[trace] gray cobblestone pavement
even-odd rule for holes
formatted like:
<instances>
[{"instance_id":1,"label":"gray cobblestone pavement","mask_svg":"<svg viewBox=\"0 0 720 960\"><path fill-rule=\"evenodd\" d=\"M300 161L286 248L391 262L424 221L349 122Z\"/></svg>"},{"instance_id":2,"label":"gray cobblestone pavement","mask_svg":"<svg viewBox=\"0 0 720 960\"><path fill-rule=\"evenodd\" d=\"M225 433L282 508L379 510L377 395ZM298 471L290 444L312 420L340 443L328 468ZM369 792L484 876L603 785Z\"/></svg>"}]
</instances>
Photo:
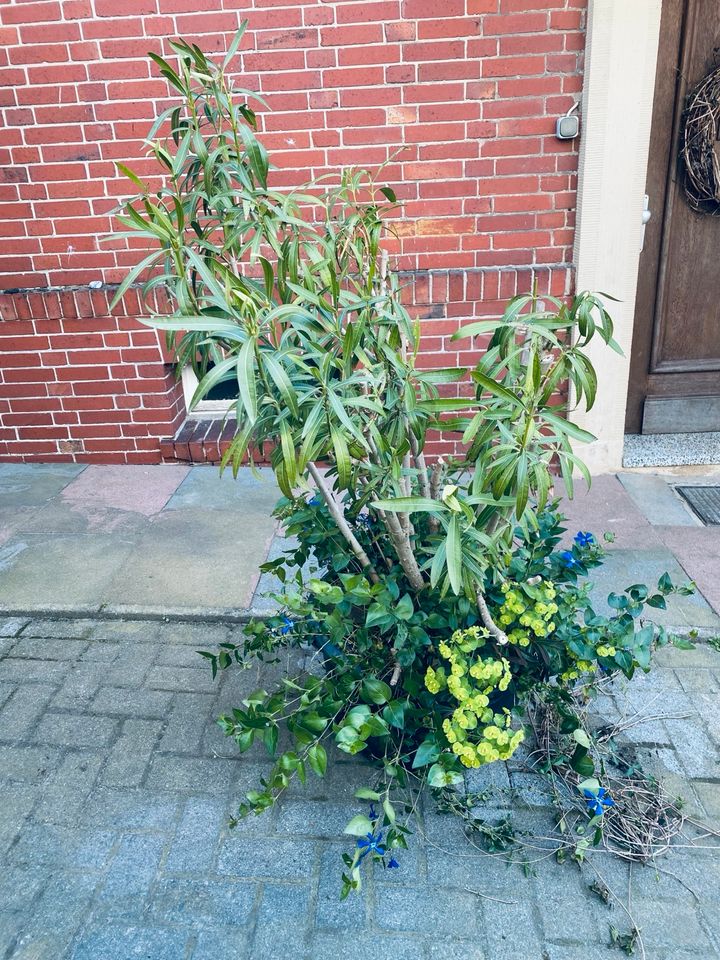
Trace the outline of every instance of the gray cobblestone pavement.
<instances>
[{"instance_id":1,"label":"gray cobblestone pavement","mask_svg":"<svg viewBox=\"0 0 720 960\"><path fill-rule=\"evenodd\" d=\"M457 822L425 805L422 826L396 872L377 871L354 900L338 901L341 828L359 809L352 792L365 781L362 765L345 759L330 766L327 780L292 789L278 809L229 831L227 823L238 797L268 766L259 752L238 757L215 725L215 716L259 684L256 672L229 671L215 682L195 651L231 638L236 627L187 623L0 619L0 959L33 960L367 960L617 960L624 954L608 945L610 924L625 932L630 923L621 906L604 904L589 890L593 872L540 859L529 872L472 849ZM720 813L720 653L703 644L690 652L662 652L655 672L630 684L624 696L601 704L609 719L625 714L669 715L632 728L627 735L686 802L688 809L712 824ZM707 840L690 849L681 846L659 861L657 870L605 859L597 869L641 927L646 960L703 960L720 957L720 850ZM472 788L515 789L518 827L548 829L547 796L533 776L495 765L479 773Z\"/></svg>"}]
</instances>

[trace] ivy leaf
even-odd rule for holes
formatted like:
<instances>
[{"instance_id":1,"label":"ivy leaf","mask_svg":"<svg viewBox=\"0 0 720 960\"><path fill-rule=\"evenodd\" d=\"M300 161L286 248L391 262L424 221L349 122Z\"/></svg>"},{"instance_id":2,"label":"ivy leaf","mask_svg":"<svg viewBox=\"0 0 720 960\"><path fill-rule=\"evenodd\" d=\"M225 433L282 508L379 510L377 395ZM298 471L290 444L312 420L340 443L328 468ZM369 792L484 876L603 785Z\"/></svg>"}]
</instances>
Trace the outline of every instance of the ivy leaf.
<instances>
[{"instance_id":1,"label":"ivy leaf","mask_svg":"<svg viewBox=\"0 0 720 960\"><path fill-rule=\"evenodd\" d=\"M368 788L360 788L353 793L355 798L363 800L374 801L376 802L380 800L381 795L377 792Z\"/></svg>"},{"instance_id":2,"label":"ivy leaf","mask_svg":"<svg viewBox=\"0 0 720 960\"><path fill-rule=\"evenodd\" d=\"M319 743L315 743L308 751L307 757L309 765L315 774L320 777L324 777L327 767L327 753L323 746Z\"/></svg>"},{"instance_id":3,"label":"ivy leaf","mask_svg":"<svg viewBox=\"0 0 720 960\"><path fill-rule=\"evenodd\" d=\"M406 702L396 700L389 703L385 707L382 712L383 717L389 725L403 730L405 723Z\"/></svg>"},{"instance_id":4,"label":"ivy leaf","mask_svg":"<svg viewBox=\"0 0 720 960\"><path fill-rule=\"evenodd\" d=\"M392 696L392 691L388 684L375 678L369 677L363 680L361 687L361 695L366 702L377 704L383 704L390 700Z\"/></svg>"},{"instance_id":5,"label":"ivy leaf","mask_svg":"<svg viewBox=\"0 0 720 960\"><path fill-rule=\"evenodd\" d=\"M419 747L415 755L412 765L412 769L417 769L435 762L440 755L440 749L437 743L434 739L426 739Z\"/></svg>"},{"instance_id":6,"label":"ivy leaf","mask_svg":"<svg viewBox=\"0 0 720 960\"><path fill-rule=\"evenodd\" d=\"M372 833L373 827L372 823L366 815L357 815L350 820L346 826L343 832L352 836L361 837L365 837L368 833Z\"/></svg>"}]
</instances>

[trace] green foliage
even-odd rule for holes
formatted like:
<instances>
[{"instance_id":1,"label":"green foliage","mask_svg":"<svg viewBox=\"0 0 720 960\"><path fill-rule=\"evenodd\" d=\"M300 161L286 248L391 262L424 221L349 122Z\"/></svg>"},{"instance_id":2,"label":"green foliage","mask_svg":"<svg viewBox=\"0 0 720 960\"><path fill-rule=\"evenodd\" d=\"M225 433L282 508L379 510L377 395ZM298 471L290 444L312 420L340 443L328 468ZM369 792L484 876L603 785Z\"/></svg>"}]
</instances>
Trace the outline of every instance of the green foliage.
<instances>
[{"instance_id":1,"label":"green foliage","mask_svg":"<svg viewBox=\"0 0 720 960\"><path fill-rule=\"evenodd\" d=\"M641 584L610 596L610 616L594 610L584 578L603 558L594 537L580 533L569 550L558 550L563 529L551 491L556 466L571 494L573 472L588 473L570 443L593 438L564 417L556 394L568 382L577 403L594 404L597 378L584 350L595 335L616 350L611 320L600 296L584 292L566 302L533 293L512 299L500 319L475 322L458 331L455 338L481 338L485 351L475 369L422 370L418 329L403 304L401 285L384 247L399 209L395 192L367 172L350 170L299 191L275 190L268 155L255 134L254 95L237 87L226 72L242 35L237 35L222 66L209 61L196 45L175 41L176 65L151 57L181 101L159 116L148 141L164 177L157 193L123 167L140 194L126 203L120 219L131 235L156 248L128 275L117 295L149 270L143 290L165 289L172 313L149 319L174 344L179 365L190 363L200 379L194 402L223 380L236 383L235 437L224 460L236 469L256 451L268 456L284 496L275 510L292 545L284 556L262 566L282 582L281 615L247 626L245 643L202 652L214 671L273 657L285 646L316 648L321 674L286 677L274 691L258 690L219 722L242 752L261 742L274 761L272 771L240 804L239 816L268 810L294 777L324 776L330 743L341 752L375 758L378 778L360 797L372 805L346 828L357 844L344 858L343 895L360 886L362 865L372 861L395 867L392 851L405 846L412 791L425 783L440 791L462 781L463 768L509 756L522 739L522 708L528 694L549 683L560 691L601 671L648 669L653 647L668 641L663 631L640 619L646 606L661 608L674 587L665 576L652 594ZM423 452L430 432L461 442L462 454L429 466ZM586 746L576 736L573 764L592 774Z\"/></svg>"}]
</instances>

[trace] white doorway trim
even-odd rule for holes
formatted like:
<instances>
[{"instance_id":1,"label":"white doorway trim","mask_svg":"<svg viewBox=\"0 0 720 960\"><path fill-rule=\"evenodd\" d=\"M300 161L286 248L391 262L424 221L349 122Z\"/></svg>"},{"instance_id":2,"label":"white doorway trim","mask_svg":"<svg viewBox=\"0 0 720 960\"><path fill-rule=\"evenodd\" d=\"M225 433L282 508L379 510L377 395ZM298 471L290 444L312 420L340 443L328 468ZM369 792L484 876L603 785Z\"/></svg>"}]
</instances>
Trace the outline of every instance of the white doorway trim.
<instances>
[{"instance_id":1,"label":"white doorway trim","mask_svg":"<svg viewBox=\"0 0 720 960\"><path fill-rule=\"evenodd\" d=\"M576 450L594 473L610 472L621 468L636 292L640 253L644 199L661 16L661 0L589 0L575 245L576 289L602 291L619 299L621 303L607 303L616 325L616 337L626 355L620 357L600 343L591 345L589 352L598 372L598 396L593 410L571 413L572 420L598 437L595 442Z\"/></svg>"}]
</instances>

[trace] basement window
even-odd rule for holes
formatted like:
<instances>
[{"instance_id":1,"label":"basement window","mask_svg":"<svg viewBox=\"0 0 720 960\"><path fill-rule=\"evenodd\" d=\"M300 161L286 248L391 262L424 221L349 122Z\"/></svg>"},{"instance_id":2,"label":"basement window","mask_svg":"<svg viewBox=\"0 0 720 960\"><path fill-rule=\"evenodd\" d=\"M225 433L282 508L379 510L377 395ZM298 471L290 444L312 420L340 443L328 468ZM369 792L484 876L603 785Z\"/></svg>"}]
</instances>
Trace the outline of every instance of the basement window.
<instances>
[{"instance_id":1,"label":"basement window","mask_svg":"<svg viewBox=\"0 0 720 960\"><path fill-rule=\"evenodd\" d=\"M237 382L233 380L227 380L215 385L203 399L202 398L191 411L190 404L198 385L198 379L190 366L185 366L182 371L182 383L186 409L188 417L196 419L223 419L227 416L234 416L234 407L237 394Z\"/></svg>"}]
</instances>

